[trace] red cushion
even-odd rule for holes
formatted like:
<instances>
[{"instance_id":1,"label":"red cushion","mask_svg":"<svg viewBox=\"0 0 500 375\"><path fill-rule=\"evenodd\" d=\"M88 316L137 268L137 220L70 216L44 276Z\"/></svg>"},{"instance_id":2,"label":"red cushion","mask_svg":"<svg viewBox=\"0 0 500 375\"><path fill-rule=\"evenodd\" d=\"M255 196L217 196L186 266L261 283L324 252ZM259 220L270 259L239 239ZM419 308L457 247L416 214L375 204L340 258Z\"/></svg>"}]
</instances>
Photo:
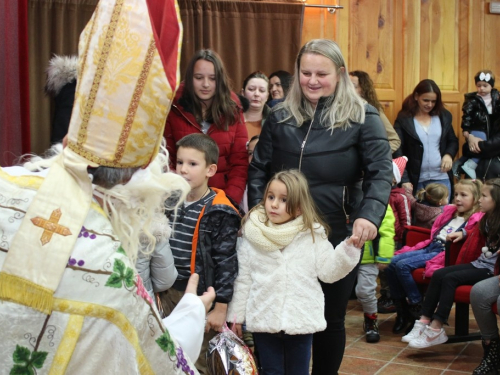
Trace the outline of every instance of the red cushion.
<instances>
[{"instance_id":1,"label":"red cushion","mask_svg":"<svg viewBox=\"0 0 500 375\"><path fill-rule=\"evenodd\" d=\"M412 276L413 278L417 284L429 284L431 280L430 278L424 278L425 268L419 268L412 271Z\"/></svg>"},{"instance_id":2,"label":"red cushion","mask_svg":"<svg viewBox=\"0 0 500 375\"><path fill-rule=\"evenodd\" d=\"M456 288L455 295L454 301L460 303L464 303L469 304L470 302L470 294L472 287L471 285L463 285Z\"/></svg>"}]
</instances>

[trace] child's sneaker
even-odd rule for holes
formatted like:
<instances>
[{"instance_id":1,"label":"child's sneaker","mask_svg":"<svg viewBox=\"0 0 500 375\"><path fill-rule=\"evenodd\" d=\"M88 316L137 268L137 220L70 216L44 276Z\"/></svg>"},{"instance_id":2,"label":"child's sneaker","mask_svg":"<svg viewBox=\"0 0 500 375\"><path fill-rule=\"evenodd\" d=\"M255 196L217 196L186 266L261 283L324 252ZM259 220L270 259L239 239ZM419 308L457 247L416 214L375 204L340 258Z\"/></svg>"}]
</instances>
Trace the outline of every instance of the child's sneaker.
<instances>
[{"instance_id":1,"label":"child's sneaker","mask_svg":"<svg viewBox=\"0 0 500 375\"><path fill-rule=\"evenodd\" d=\"M363 326L366 336L366 342L371 343L375 343L379 341L380 340L380 336L378 328L377 319L377 315L376 313L372 314L366 314L365 312L364 317L364 326Z\"/></svg>"},{"instance_id":2,"label":"child's sneaker","mask_svg":"<svg viewBox=\"0 0 500 375\"><path fill-rule=\"evenodd\" d=\"M427 326L420 336L413 340L409 342L409 347L418 349L425 348L436 345L444 343L449 340L443 328L437 331Z\"/></svg>"},{"instance_id":3,"label":"child's sneaker","mask_svg":"<svg viewBox=\"0 0 500 375\"><path fill-rule=\"evenodd\" d=\"M472 179L476 179L476 173L475 171L477 167L477 163L472 160L473 159L468 159L461 167L464 172Z\"/></svg>"},{"instance_id":4,"label":"child's sneaker","mask_svg":"<svg viewBox=\"0 0 500 375\"><path fill-rule=\"evenodd\" d=\"M417 338L422 334L425 329L427 325L419 320L416 320L412 330L406 335L402 337L401 341L404 342L408 343Z\"/></svg>"}]
</instances>

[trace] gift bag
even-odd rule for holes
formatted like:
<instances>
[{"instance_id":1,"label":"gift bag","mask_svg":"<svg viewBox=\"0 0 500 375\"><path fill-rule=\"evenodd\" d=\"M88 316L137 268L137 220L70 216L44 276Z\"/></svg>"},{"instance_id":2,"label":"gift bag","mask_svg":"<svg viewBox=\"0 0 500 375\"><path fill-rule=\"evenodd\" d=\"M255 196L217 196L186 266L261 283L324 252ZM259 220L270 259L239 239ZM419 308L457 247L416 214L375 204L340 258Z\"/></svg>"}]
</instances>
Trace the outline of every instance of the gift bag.
<instances>
[{"instance_id":1,"label":"gift bag","mask_svg":"<svg viewBox=\"0 0 500 375\"><path fill-rule=\"evenodd\" d=\"M209 342L208 348L206 356L208 374L213 375L258 375L257 368L253 354L240 338L224 324L223 332L218 334L212 339Z\"/></svg>"}]
</instances>

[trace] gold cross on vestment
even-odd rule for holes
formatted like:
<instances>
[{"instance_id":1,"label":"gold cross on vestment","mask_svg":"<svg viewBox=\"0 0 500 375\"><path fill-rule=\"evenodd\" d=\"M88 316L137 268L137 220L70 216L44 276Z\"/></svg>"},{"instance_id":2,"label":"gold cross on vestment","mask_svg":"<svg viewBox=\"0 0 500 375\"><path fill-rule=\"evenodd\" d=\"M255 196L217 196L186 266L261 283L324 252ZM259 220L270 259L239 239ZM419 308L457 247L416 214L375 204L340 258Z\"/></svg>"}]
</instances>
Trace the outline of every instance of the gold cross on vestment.
<instances>
[{"instance_id":1,"label":"gold cross on vestment","mask_svg":"<svg viewBox=\"0 0 500 375\"><path fill-rule=\"evenodd\" d=\"M48 243L51 239L53 234L55 233L60 235L67 236L72 234L68 228L58 224L60 217L61 219L62 213L60 209L55 209L51 214L50 218L47 220L40 217L36 217L31 219L32 222L35 226L43 228L44 230L40 239L42 244L42 246Z\"/></svg>"}]
</instances>

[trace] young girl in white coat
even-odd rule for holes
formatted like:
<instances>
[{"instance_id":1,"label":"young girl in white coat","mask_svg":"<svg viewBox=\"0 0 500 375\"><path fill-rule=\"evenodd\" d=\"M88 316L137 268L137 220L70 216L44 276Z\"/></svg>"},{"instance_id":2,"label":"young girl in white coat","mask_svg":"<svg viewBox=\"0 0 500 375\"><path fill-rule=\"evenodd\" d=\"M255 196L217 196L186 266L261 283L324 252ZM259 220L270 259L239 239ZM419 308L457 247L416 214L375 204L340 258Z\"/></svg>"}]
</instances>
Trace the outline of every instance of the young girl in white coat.
<instances>
[{"instance_id":1,"label":"young girl in white coat","mask_svg":"<svg viewBox=\"0 0 500 375\"><path fill-rule=\"evenodd\" d=\"M247 329L254 333L254 340L259 352L261 375L276 374L299 375L309 374L309 366L313 333L324 330L326 326L324 315L324 296L318 279L330 284L346 276L360 261L360 250L352 245L357 238L352 237L338 245L335 251L327 238L326 226L318 215L305 178L297 169L277 173L269 182L262 201L248 213L243 222L243 237L238 250L239 273L234 285L234 294L228 310L228 317L236 322L236 331L241 337L241 323L246 321Z\"/></svg>"}]
</instances>

